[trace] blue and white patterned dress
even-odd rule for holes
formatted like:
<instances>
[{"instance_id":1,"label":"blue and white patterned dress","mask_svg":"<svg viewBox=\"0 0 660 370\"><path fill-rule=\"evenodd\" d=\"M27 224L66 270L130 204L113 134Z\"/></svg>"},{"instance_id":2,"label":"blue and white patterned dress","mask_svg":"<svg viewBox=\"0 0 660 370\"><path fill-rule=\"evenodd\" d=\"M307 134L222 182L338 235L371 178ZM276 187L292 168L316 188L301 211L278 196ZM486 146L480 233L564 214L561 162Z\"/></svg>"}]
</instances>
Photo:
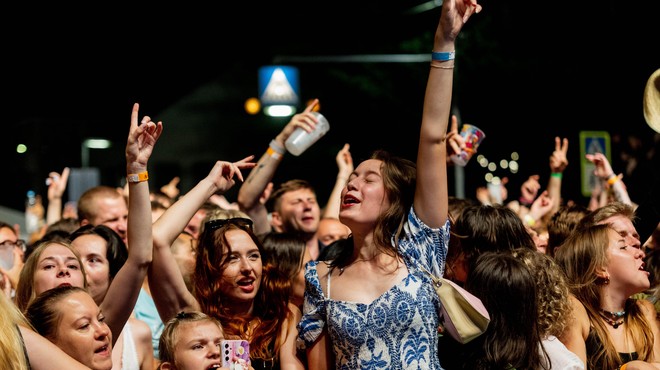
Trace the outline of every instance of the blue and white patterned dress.
<instances>
[{"instance_id":1,"label":"blue and white patterned dress","mask_svg":"<svg viewBox=\"0 0 660 370\"><path fill-rule=\"evenodd\" d=\"M323 294L317 271L318 260L307 264L305 275L306 285L303 317L298 326L300 339L308 347L314 343L326 325L333 348L337 369L442 369L438 358L437 347L440 303L430 278L420 270L419 265L439 276L443 273L449 238L449 221L441 228L433 229L422 223L411 208L405 226L405 234L399 241L399 251L403 256L410 275L369 304L346 302L326 298Z\"/></svg>"}]
</instances>

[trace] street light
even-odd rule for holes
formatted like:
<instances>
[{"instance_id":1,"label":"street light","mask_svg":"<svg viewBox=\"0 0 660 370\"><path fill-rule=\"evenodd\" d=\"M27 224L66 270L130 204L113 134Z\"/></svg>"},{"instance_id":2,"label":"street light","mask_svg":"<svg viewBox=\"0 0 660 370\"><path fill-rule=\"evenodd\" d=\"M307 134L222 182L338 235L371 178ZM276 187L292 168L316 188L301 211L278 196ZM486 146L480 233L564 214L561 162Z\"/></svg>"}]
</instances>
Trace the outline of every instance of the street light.
<instances>
[{"instance_id":1,"label":"street light","mask_svg":"<svg viewBox=\"0 0 660 370\"><path fill-rule=\"evenodd\" d=\"M112 145L111 141L105 139L95 138L89 138L82 141L81 147L81 164L83 168L89 167L89 155L90 149L109 149Z\"/></svg>"}]
</instances>

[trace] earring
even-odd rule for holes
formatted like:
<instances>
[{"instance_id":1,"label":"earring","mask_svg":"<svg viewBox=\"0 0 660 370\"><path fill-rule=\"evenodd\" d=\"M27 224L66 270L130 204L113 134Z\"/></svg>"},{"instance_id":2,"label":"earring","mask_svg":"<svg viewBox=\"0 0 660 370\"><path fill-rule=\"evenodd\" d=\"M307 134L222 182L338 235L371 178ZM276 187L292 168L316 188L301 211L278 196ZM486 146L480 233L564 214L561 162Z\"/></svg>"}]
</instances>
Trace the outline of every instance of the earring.
<instances>
[{"instance_id":1,"label":"earring","mask_svg":"<svg viewBox=\"0 0 660 370\"><path fill-rule=\"evenodd\" d=\"M610 282L610 277L608 276L606 276L604 281L604 285L608 285Z\"/></svg>"}]
</instances>

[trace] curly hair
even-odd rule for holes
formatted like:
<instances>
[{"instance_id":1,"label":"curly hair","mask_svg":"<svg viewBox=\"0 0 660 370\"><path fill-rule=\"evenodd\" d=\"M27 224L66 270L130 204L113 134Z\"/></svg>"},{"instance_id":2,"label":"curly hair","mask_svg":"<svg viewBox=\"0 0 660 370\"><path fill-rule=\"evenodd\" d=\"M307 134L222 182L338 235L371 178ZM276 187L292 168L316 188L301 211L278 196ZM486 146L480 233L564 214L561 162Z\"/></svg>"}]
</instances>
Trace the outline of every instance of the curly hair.
<instances>
[{"instance_id":1,"label":"curly hair","mask_svg":"<svg viewBox=\"0 0 660 370\"><path fill-rule=\"evenodd\" d=\"M570 320L572 308L570 303L569 294L570 294L568 284L564 273L560 266L552 258L545 254L526 248L518 248L513 251L513 255L527 265L534 276L537 287L538 317L539 329L542 337L545 338L551 335L558 337L563 333Z\"/></svg>"}]
</instances>

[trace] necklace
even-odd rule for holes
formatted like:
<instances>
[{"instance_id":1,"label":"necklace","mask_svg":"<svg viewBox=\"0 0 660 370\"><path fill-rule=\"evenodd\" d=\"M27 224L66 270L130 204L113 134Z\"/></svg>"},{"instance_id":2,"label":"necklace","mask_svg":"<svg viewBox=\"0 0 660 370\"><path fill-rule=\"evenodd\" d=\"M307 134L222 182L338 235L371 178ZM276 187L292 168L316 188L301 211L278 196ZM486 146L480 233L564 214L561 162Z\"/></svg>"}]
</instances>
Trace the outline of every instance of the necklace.
<instances>
[{"instance_id":1,"label":"necklace","mask_svg":"<svg viewBox=\"0 0 660 370\"><path fill-rule=\"evenodd\" d=\"M624 318L627 312L624 310L616 312L611 312L600 308L599 313L603 319L615 329L616 329L624 322Z\"/></svg>"}]
</instances>

